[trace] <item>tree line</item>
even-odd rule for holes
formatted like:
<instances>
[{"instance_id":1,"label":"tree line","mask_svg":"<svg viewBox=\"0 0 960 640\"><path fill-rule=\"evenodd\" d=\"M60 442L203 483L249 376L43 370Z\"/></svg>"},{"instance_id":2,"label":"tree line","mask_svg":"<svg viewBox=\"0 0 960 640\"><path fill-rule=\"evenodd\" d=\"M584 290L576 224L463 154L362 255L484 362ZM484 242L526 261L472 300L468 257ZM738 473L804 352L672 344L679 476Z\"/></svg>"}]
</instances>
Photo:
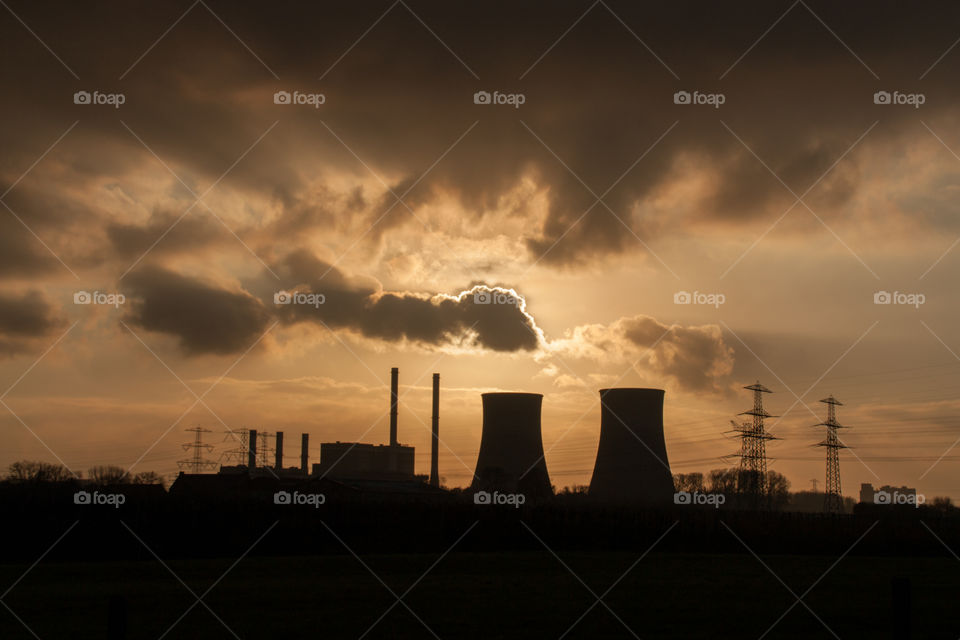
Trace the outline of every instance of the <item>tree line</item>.
<instances>
[{"instance_id":1,"label":"tree line","mask_svg":"<svg viewBox=\"0 0 960 640\"><path fill-rule=\"evenodd\" d=\"M29 461L25 460L11 463L3 480L12 483L50 483L76 481L83 481L83 472L74 471L60 464L38 461ZM158 473L151 471L133 473L121 467L113 465L97 465L88 470L87 480L98 485L116 485L127 484L150 485L166 485L164 478Z\"/></svg>"}]
</instances>

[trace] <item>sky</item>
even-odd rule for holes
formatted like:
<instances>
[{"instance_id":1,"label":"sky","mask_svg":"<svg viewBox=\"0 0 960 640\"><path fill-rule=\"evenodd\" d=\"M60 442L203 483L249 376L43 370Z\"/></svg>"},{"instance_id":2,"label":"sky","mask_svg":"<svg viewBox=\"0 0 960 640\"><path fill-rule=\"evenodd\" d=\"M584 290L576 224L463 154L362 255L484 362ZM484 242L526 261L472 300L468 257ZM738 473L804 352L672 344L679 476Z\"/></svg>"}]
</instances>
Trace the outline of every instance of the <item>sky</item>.
<instances>
[{"instance_id":1,"label":"sky","mask_svg":"<svg viewBox=\"0 0 960 640\"><path fill-rule=\"evenodd\" d=\"M954 283L960 269L958 89L960 7L856 2L630 3L605 0L548 4L397 2L346 3L110 2L87 5L9 0L1 9L0 179L0 467L24 458L59 462L80 472L100 463L173 474L195 427L205 428L212 461L237 446L225 432L245 428L287 433L287 465L298 465L298 433L310 432L314 463L322 441L387 441L389 369L400 367L400 441L416 447L417 473L429 472L430 374L442 375L440 475L450 487L470 483L480 439L481 392L501 390L543 393L543 439L550 478L556 487L588 484L598 442L601 387L665 388L664 423L669 462L675 473L723 468L739 447L729 424L753 402L743 387L758 380L768 387L771 468L786 475L796 490L824 484L824 397L840 399L842 492L855 496L861 483L904 485L959 500L960 310Z\"/></svg>"}]
</instances>

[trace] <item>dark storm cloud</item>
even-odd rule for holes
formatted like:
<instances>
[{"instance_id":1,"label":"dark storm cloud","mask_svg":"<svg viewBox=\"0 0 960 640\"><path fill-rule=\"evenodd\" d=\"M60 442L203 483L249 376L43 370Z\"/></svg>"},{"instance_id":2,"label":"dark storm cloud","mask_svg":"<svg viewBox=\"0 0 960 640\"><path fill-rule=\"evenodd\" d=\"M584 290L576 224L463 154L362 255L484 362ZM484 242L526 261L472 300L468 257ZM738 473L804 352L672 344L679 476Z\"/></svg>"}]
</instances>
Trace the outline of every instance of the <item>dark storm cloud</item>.
<instances>
[{"instance_id":1,"label":"dark storm cloud","mask_svg":"<svg viewBox=\"0 0 960 640\"><path fill-rule=\"evenodd\" d=\"M330 328L352 330L368 338L390 341L409 341L426 345L459 344L504 352L536 349L539 345L539 333L532 317L521 309L518 298L508 299L512 292L478 285L456 296L444 295L427 295L408 292L384 292L374 280L349 278L339 270L302 249L287 256L274 270L280 277L283 290L307 294L323 295L322 304L297 303L276 305L276 313L283 322L290 324L302 322ZM268 286L259 285L264 297L271 292ZM265 277L264 282L269 286L274 279Z\"/></svg>"},{"instance_id":2,"label":"dark storm cloud","mask_svg":"<svg viewBox=\"0 0 960 640\"><path fill-rule=\"evenodd\" d=\"M50 335L64 324L63 320L39 291L30 291L21 294L0 292L0 355L9 355L19 353L32 348L35 340Z\"/></svg>"},{"instance_id":3,"label":"dark storm cloud","mask_svg":"<svg viewBox=\"0 0 960 640\"><path fill-rule=\"evenodd\" d=\"M250 348L269 326L270 315L259 301L245 292L233 291L158 267L150 266L131 273L122 283L129 296L132 309L128 317L129 322L145 329L175 336L183 350L189 354L215 353L226 354L242 352Z\"/></svg>"},{"instance_id":4,"label":"dark storm cloud","mask_svg":"<svg viewBox=\"0 0 960 640\"><path fill-rule=\"evenodd\" d=\"M139 61L135 62L191 4L76 4L47 11L42 3L13 7L81 78L77 80L14 19L0 23L0 37L18 56L0 72L6 85L20 88L7 94L0 136L5 152L0 168L4 183L16 178L72 120L82 123L44 162L60 166L58 188L89 189L101 178L122 176L140 163L166 170L119 122L120 118L195 190L206 188L237 163L216 189L231 189L276 203L279 219L254 218L270 242L270 229L291 232L330 224L341 229L343 217L373 223L394 200L356 191L350 202L325 203L310 184L325 181L332 168L369 181L371 170L415 209L442 192L457 196L471 216L481 218L526 174L545 187L550 206L545 220L529 226L524 239L533 259L547 252L542 264L573 265L615 253L644 250L633 235L649 241L679 222L650 206L660 190L706 171L714 175L706 191L690 195L695 224L722 225L758 218L775 219L794 199L732 132L798 194L811 186L877 119L882 122L806 199L813 206L841 209L862 188L860 152L877 154L928 136L918 118L936 124L955 115L958 52L951 53L920 81L919 76L954 42L960 7L948 4L917 13L892 3L820 3L798 4L737 63L791 3L607 3L564 2L536 5L417 2L396 5L354 48L349 47L391 4L274 2L269 5L210 1L209 6L243 40L242 44L200 3ZM73 105L71 95L78 89L124 92L127 101L121 109ZM924 108L873 105L872 94L879 89L926 92ZM328 99L321 108L273 105L271 95L280 89L322 92ZM722 109L672 103L676 90L725 93ZM524 106L473 105L472 94L479 90L525 93ZM369 235L368 242L402 224L419 224L398 204ZM120 220L112 236L139 246L146 240ZM27 220L57 214L54 205L27 209ZM921 211L924 221L954 225L952 218ZM637 164L632 165L676 121L678 125ZM267 130L271 130L242 161L236 161Z\"/></svg>"},{"instance_id":5,"label":"dark storm cloud","mask_svg":"<svg viewBox=\"0 0 960 640\"><path fill-rule=\"evenodd\" d=\"M186 354L237 354L249 348L266 330L274 318L287 325L302 323L337 331L353 332L365 338L390 342L408 342L430 347L453 345L503 352L529 351L540 347L541 333L512 290L477 285L455 296L383 291L375 280L351 277L303 250L291 254L273 268L282 277L278 283L270 274L249 285L254 294L244 290L233 290L155 266L147 266L131 273L123 282L132 310L126 319L139 327L176 337Z\"/></svg>"}]
</instances>

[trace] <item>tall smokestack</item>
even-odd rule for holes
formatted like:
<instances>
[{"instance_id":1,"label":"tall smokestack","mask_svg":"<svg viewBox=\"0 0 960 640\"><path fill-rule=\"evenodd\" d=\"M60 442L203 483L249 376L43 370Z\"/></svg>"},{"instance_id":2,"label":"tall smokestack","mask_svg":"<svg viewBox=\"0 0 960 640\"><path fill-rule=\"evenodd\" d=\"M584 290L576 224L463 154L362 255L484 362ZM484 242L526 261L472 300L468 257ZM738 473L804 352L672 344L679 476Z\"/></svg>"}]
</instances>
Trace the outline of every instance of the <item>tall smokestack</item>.
<instances>
[{"instance_id":1,"label":"tall smokestack","mask_svg":"<svg viewBox=\"0 0 960 640\"><path fill-rule=\"evenodd\" d=\"M391 369L391 397L390 420L390 445L395 447L398 443L397 432L398 404L398 368L395 367Z\"/></svg>"},{"instance_id":2,"label":"tall smokestack","mask_svg":"<svg viewBox=\"0 0 960 640\"><path fill-rule=\"evenodd\" d=\"M431 424L432 430L431 462L430 485L434 487L439 487L438 460L439 434L439 405L440 383L440 375L434 372L433 377L432 412Z\"/></svg>"},{"instance_id":3,"label":"tall smokestack","mask_svg":"<svg viewBox=\"0 0 960 640\"><path fill-rule=\"evenodd\" d=\"M283 432L278 431L275 435L276 439L275 464L275 469L278 471L282 470L283 466Z\"/></svg>"},{"instance_id":4,"label":"tall smokestack","mask_svg":"<svg viewBox=\"0 0 960 640\"><path fill-rule=\"evenodd\" d=\"M673 480L666 452L662 415L664 391L660 389L630 388L601 389L601 421L598 451L588 496L597 500L653 506L670 504L674 489Z\"/></svg>"},{"instance_id":5,"label":"tall smokestack","mask_svg":"<svg viewBox=\"0 0 960 640\"><path fill-rule=\"evenodd\" d=\"M256 456L257 434L257 430L251 428L248 433L248 467L251 471L256 468Z\"/></svg>"},{"instance_id":6,"label":"tall smokestack","mask_svg":"<svg viewBox=\"0 0 960 640\"><path fill-rule=\"evenodd\" d=\"M308 450L309 434L303 432L301 440L301 472L304 474L308 474Z\"/></svg>"},{"instance_id":7,"label":"tall smokestack","mask_svg":"<svg viewBox=\"0 0 960 640\"><path fill-rule=\"evenodd\" d=\"M545 460L541 434L541 415L542 395L531 393L483 393L482 397L483 415L482 435L473 485L473 490L499 491L503 493L523 493L527 498L553 495Z\"/></svg>"}]
</instances>

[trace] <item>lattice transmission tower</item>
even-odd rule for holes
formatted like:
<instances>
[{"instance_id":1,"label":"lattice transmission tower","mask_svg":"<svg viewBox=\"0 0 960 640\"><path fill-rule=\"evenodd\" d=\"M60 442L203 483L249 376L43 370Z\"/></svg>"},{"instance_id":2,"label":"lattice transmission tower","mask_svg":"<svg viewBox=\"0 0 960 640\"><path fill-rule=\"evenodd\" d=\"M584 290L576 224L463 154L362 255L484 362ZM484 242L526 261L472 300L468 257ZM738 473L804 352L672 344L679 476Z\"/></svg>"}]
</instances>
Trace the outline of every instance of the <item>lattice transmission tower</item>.
<instances>
[{"instance_id":1,"label":"lattice transmission tower","mask_svg":"<svg viewBox=\"0 0 960 640\"><path fill-rule=\"evenodd\" d=\"M273 468L274 464L274 457L276 449L272 444L275 438L275 434L265 431L259 430L257 436L256 451L257 467Z\"/></svg>"},{"instance_id":2,"label":"lattice transmission tower","mask_svg":"<svg viewBox=\"0 0 960 640\"><path fill-rule=\"evenodd\" d=\"M773 392L758 382L743 388L753 391L754 399L753 408L738 415L752 417L750 422L732 423L741 440L740 453L733 454L727 458L739 458L738 473L738 490L754 507L769 506L769 490L767 478L767 470L766 441L778 439L766 432L764 420L773 416L763 408L763 394Z\"/></svg>"},{"instance_id":3,"label":"lattice transmission tower","mask_svg":"<svg viewBox=\"0 0 960 640\"><path fill-rule=\"evenodd\" d=\"M195 433L194 441L182 444L184 451L193 451L191 458L178 461L177 464L181 470L189 470L191 473L198 474L207 469L213 470L217 468L218 464L216 461L208 460L203 457L204 450L209 453L213 450L213 445L203 443L203 434L212 432L210 430L199 427L194 427L185 431Z\"/></svg>"},{"instance_id":4,"label":"lattice transmission tower","mask_svg":"<svg viewBox=\"0 0 960 640\"><path fill-rule=\"evenodd\" d=\"M826 439L816 445L826 448L826 483L824 495L824 512L829 513L843 513L843 499L841 491L841 484L839 464L839 449L849 448L839 441L837 430L846 427L838 422L836 418L836 406L844 406L831 395L827 398L819 401L828 406L828 416L826 421L815 426L826 426Z\"/></svg>"},{"instance_id":5,"label":"lattice transmission tower","mask_svg":"<svg viewBox=\"0 0 960 640\"><path fill-rule=\"evenodd\" d=\"M242 428L238 430L228 429L224 432L224 442L229 442L238 444L238 446L225 451L222 455L223 461L239 466L243 466L247 465L249 448L249 428Z\"/></svg>"}]
</instances>

